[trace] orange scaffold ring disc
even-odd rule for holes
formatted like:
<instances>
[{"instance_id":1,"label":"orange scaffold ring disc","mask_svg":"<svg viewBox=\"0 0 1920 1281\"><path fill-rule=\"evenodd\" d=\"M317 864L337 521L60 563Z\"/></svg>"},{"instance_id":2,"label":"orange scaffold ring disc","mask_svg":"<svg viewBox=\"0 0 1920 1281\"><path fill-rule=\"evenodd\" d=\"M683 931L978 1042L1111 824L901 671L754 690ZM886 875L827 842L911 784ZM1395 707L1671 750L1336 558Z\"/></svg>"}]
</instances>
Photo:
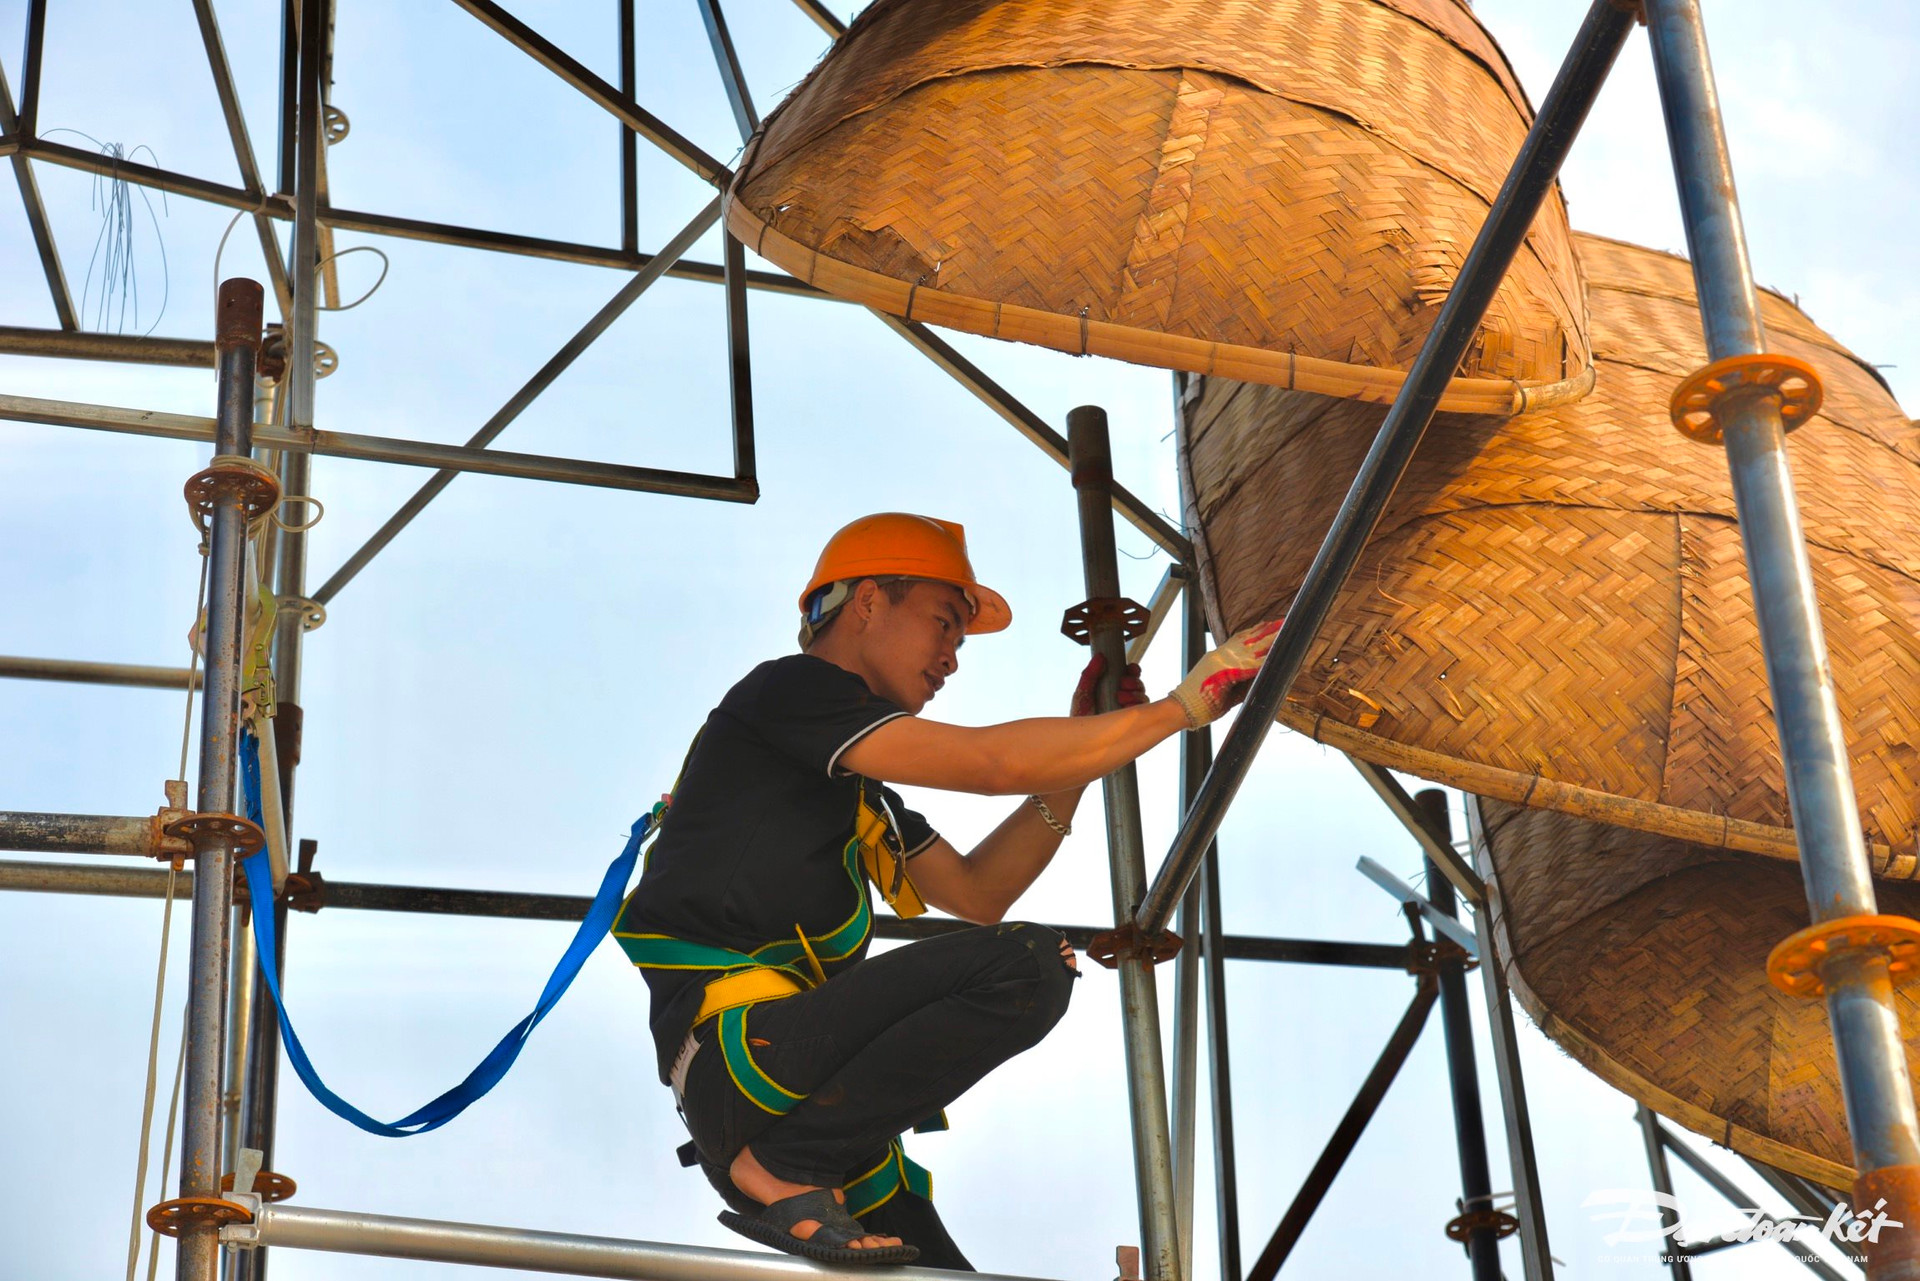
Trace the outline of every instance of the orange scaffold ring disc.
<instances>
[{"instance_id":1,"label":"orange scaffold ring disc","mask_svg":"<svg viewBox=\"0 0 1920 1281\"><path fill-rule=\"evenodd\" d=\"M1724 438L1719 406L1725 395L1744 388L1757 387L1778 392L1784 430L1791 432L1818 412L1823 399L1823 386L1814 367L1802 360L1772 352L1733 356L1712 363L1687 376L1673 394L1670 403L1671 420L1681 433L1704 443L1717 444Z\"/></svg>"},{"instance_id":2,"label":"orange scaffold ring disc","mask_svg":"<svg viewBox=\"0 0 1920 1281\"><path fill-rule=\"evenodd\" d=\"M227 1224L252 1222L253 1213L241 1204L214 1196L188 1196L161 1202L150 1208L146 1216L147 1225L158 1234L176 1238L187 1227L203 1225L223 1226Z\"/></svg>"},{"instance_id":3,"label":"orange scaffold ring disc","mask_svg":"<svg viewBox=\"0 0 1920 1281\"><path fill-rule=\"evenodd\" d=\"M1857 915L1816 924L1792 934L1771 950L1766 967L1770 981L1788 995L1812 997L1823 995L1826 989L1818 967L1833 954L1878 948L1889 954L1889 976L1896 987L1920 975L1920 922L1901 916Z\"/></svg>"}]
</instances>

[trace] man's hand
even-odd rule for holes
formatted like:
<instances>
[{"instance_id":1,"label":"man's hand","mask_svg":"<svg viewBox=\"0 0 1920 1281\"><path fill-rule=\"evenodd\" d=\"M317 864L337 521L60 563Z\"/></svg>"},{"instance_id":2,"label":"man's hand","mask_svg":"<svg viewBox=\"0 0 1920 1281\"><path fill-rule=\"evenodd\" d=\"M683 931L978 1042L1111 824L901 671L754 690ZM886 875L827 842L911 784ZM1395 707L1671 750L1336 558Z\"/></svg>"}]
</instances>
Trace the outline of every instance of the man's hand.
<instances>
[{"instance_id":1,"label":"man's hand","mask_svg":"<svg viewBox=\"0 0 1920 1281\"><path fill-rule=\"evenodd\" d=\"M1081 674L1072 698L1069 716L1080 717L1096 714L1094 703L1095 688L1106 671L1105 655L1095 653ZM1126 667L1119 683L1117 705L1123 707L1142 705L1149 701L1141 678L1139 663L1130 663Z\"/></svg>"},{"instance_id":2,"label":"man's hand","mask_svg":"<svg viewBox=\"0 0 1920 1281\"><path fill-rule=\"evenodd\" d=\"M1283 623L1284 619L1253 626L1239 632L1200 660L1170 695L1186 715L1190 729L1197 729L1218 719L1245 698L1248 684L1258 671Z\"/></svg>"}]
</instances>

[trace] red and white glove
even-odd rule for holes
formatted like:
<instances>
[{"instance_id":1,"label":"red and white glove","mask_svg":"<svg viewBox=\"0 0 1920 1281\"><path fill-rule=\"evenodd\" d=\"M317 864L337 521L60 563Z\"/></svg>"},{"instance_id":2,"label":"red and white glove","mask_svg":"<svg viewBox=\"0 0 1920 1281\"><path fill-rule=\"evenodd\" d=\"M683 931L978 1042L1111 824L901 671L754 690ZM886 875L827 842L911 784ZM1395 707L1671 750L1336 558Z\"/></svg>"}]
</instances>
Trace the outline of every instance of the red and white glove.
<instances>
[{"instance_id":1,"label":"red and white glove","mask_svg":"<svg viewBox=\"0 0 1920 1281\"><path fill-rule=\"evenodd\" d=\"M1106 671L1106 661L1103 655L1094 654L1082 673L1073 695L1069 715L1077 717L1095 714L1094 693L1096 685ZM1118 686L1117 707L1127 707L1143 704L1148 701L1138 663L1126 665Z\"/></svg>"},{"instance_id":2,"label":"red and white glove","mask_svg":"<svg viewBox=\"0 0 1920 1281\"><path fill-rule=\"evenodd\" d=\"M1245 697L1248 683L1259 670L1284 619L1252 626L1236 634L1200 660L1170 695L1186 714L1190 729L1197 729L1218 719Z\"/></svg>"}]
</instances>

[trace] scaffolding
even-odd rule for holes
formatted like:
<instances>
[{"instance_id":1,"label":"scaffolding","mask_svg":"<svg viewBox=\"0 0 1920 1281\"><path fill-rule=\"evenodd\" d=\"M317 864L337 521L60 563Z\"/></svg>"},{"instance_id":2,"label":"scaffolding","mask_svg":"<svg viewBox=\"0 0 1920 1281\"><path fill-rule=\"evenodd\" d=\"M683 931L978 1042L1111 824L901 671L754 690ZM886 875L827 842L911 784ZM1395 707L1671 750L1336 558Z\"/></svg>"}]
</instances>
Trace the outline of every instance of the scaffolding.
<instances>
[{"instance_id":1,"label":"scaffolding","mask_svg":"<svg viewBox=\"0 0 1920 1281\"><path fill-rule=\"evenodd\" d=\"M453 2L621 124L622 245L617 249L337 208L326 198L332 0L283 0L278 182L269 190L253 150L211 0L191 0L243 183L237 188L52 142L36 128L48 0L30 0L19 103L0 75L0 156L9 157L60 329L0 328L0 352L214 368L219 382L212 418L0 394L0 418L213 444L214 457L189 488L207 542L205 671L22 657L0 658L0 677L198 690L203 708L196 801L187 805L184 782L155 816L0 814L0 849L163 860L175 871L0 860L0 889L189 900L192 928L180 1187L148 1220L179 1241L180 1278L263 1278L268 1249L305 1249L658 1280L806 1276L811 1266L783 1257L278 1205L273 1160L280 1051L277 1014L235 907L235 862L264 843L275 855L275 902L238 905L285 921L287 910L367 910L579 921L585 898L326 880L288 848L301 732L302 638L333 597L461 472L736 502L758 497L747 291L826 297L797 278L747 267L744 246L725 230L720 264L685 257L719 219L731 171L635 101L635 0L620 0L620 86L611 85L492 0ZM1353 761L1427 861L1424 893L1369 870L1406 907L1405 945L1227 935L1222 922L1216 836L1261 744L1613 64L1637 22L1648 27L1714 370L1765 351L1696 0L1595 0L1440 314L1302 585L1265 665L1216 755L1204 729L1183 738L1181 826L1165 857L1150 869L1132 765L1104 780L1114 923L1055 927L1112 960L1119 974L1142 1257L1146 1281L1190 1277L1200 1076L1208 1075L1218 1233L1226 1281L1273 1281L1439 1005L1442 1012L1462 1193L1449 1234L1464 1246L1475 1281L1499 1277L1498 1240L1516 1233L1528 1281L1554 1275L1504 959L1491 924L1492 865L1470 800L1467 856L1456 848L1443 793L1410 794L1384 768ZM314 386L326 355L315 330L337 230L622 269L631 279L463 446L318 429ZM1251 1266L1242 1268L1224 962L1229 959L1400 970L1415 978L1412 1001L1284 1216ZM1874 902L1785 454L1779 388L1730 382L1707 401L1724 434L1780 727L1803 867L1816 923L1874 915ZM718 284L724 289L733 468L711 475L495 450L491 443L661 276ZM34 175L34 162L96 173L234 210L253 222L271 279L223 282L213 342L83 333ZM881 314L880 319L1075 477L1087 595L1086 641L1108 660L1099 705L1112 708L1119 674L1177 611L1187 665L1207 648L1188 538L1113 479L1105 413L1091 406L1071 413L1064 436L922 324ZM237 814L242 681L246 665L249 525L284 501L311 501L315 454L428 468L432 478L311 595L303 525L285 524L261 573L280 603L270 637L275 713L260 727L269 803L264 824ZM1920 1140L1889 991L1886 947L1836 947L1822 969L1861 1180L1912 1221ZM637 144L643 139L717 192L656 254L638 249ZM1480 971L1511 1173L1512 1212L1495 1204L1465 974ZM1115 514L1174 558L1149 608L1120 599ZM760 125L719 0L695 0L743 141ZM1653 1185L1670 1192L1667 1156L1675 1154L1732 1200L1743 1195L1650 1113L1641 1115ZM1766 1184L1805 1213L1830 1211L1831 1193L1758 1165ZM1173 958L1172 1068L1161 1040L1156 965ZM878 938L927 938L959 922L876 921ZM1919 1256L1896 1247L1870 1260L1869 1276L1907 1276ZM818 0L795 1L830 36L846 29ZM283 329L263 344L263 302L272 297ZM1474 908L1472 932L1458 923L1456 898ZM283 259L278 223L292 223L291 254Z\"/></svg>"}]
</instances>

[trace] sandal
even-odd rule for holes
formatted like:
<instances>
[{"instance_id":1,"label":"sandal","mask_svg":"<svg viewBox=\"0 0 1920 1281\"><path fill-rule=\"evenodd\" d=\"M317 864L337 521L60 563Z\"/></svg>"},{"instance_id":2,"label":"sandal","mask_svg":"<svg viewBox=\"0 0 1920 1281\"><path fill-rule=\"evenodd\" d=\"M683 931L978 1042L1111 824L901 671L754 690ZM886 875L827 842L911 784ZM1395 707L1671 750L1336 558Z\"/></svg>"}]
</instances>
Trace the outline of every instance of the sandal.
<instances>
[{"instance_id":1,"label":"sandal","mask_svg":"<svg viewBox=\"0 0 1920 1281\"><path fill-rule=\"evenodd\" d=\"M850 1243L870 1234L835 1198L831 1189L816 1189L769 1203L754 1217L730 1211L720 1212L718 1221L737 1233L778 1250L832 1264L874 1264L911 1263L919 1257L919 1248L908 1244L873 1248L853 1248ZM793 1225L809 1220L820 1224L812 1236L804 1240L792 1234Z\"/></svg>"}]
</instances>

